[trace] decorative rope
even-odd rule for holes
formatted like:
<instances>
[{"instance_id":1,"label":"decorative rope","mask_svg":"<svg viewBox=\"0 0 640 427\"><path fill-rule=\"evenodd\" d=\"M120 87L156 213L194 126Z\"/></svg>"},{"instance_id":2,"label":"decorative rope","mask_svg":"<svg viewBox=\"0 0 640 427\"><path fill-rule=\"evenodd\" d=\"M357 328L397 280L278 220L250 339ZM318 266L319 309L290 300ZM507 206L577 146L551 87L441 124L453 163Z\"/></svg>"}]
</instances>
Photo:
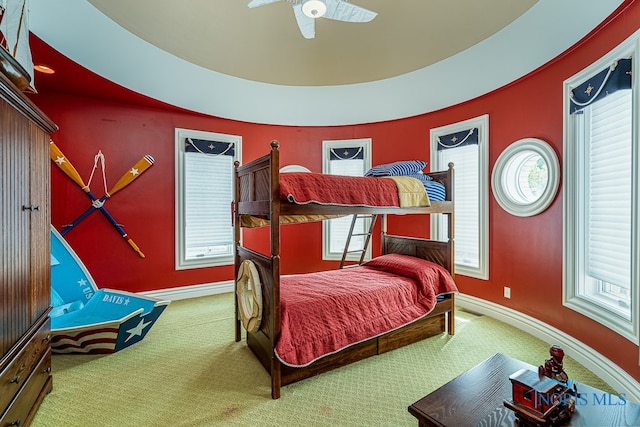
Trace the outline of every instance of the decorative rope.
<instances>
[{"instance_id":1,"label":"decorative rope","mask_svg":"<svg viewBox=\"0 0 640 427\"><path fill-rule=\"evenodd\" d=\"M343 160L351 160L357 157L362 151L363 147L359 147L358 151L352 156L347 158L346 157L342 157L334 151L334 148L330 149L331 153L335 155L338 159Z\"/></svg>"},{"instance_id":2,"label":"decorative rope","mask_svg":"<svg viewBox=\"0 0 640 427\"><path fill-rule=\"evenodd\" d=\"M611 65L608 70L606 75L601 85L598 89L594 96L589 99L585 102L581 102L577 101L574 97L573 89L570 91L569 95L573 103L581 107L586 106L595 101L601 92L608 81L612 73L618 65L618 61L616 59Z\"/></svg>"},{"instance_id":3,"label":"decorative rope","mask_svg":"<svg viewBox=\"0 0 640 427\"><path fill-rule=\"evenodd\" d=\"M465 142L473 133L475 129L474 127L473 129L469 130L468 134L458 143L454 145L447 145L443 144L440 140L440 137L437 138L437 141L439 145L445 148L455 148L459 146Z\"/></svg>"},{"instance_id":4,"label":"decorative rope","mask_svg":"<svg viewBox=\"0 0 640 427\"><path fill-rule=\"evenodd\" d=\"M208 153L201 151L191 139L191 138L187 137L186 140L195 150L202 154L208 155L215 156L225 155L227 152L233 148L234 144L233 142L229 143L228 144L227 142L228 146L223 152L216 154L212 153Z\"/></svg>"},{"instance_id":5,"label":"decorative rope","mask_svg":"<svg viewBox=\"0 0 640 427\"><path fill-rule=\"evenodd\" d=\"M105 194L108 194L107 188L106 175L105 159L103 154L100 149L94 158L94 165L90 176L86 185L82 190L88 191L96 169L99 161L101 163L102 175L104 190ZM103 203L97 200L92 203L96 208L100 208Z\"/></svg>"}]
</instances>

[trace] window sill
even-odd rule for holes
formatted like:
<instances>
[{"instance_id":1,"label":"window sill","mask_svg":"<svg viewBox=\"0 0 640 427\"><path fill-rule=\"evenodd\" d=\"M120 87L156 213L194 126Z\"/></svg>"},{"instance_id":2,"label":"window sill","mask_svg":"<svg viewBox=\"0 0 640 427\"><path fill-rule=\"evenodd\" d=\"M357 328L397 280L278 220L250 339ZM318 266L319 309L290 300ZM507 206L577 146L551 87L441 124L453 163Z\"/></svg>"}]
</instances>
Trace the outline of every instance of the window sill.
<instances>
[{"instance_id":1,"label":"window sill","mask_svg":"<svg viewBox=\"0 0 640 427\"><path fill-rule=\"evenodd\" d=\"M598 302L586 297L578 296L573 296L564 300L562 305L585 316L601 324L627 339L638 346L639 338L639 334L638 327L630 321L598 304Z\"/></svg>"}]
</instances>

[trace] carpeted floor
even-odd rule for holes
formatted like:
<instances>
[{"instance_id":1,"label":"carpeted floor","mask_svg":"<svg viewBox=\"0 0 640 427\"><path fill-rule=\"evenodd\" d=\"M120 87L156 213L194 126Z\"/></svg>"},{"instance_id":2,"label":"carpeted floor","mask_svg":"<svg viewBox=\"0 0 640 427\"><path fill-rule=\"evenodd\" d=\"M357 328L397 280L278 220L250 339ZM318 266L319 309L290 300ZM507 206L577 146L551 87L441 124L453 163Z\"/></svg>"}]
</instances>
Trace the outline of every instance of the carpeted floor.
<instances>
[{"instance_id":1,"label":"carpeted floor","mask_svg":"<svg viewBox=\"0 0 640 427\"><path fill-rule=\"evenodd\" d=\"M284 387L279 401L270 399L270 377L243 342L234 342L233 311L233 293L172 302L143 341L112 355L53 355L54 390L45 399L33 422L32 427L85 426L374 426L416 426L417 420L408 413L407 407L441 385L495 353L500 352L537 366L549 357L548 344L494 319L457 310L456 336L442 335ZM606 391L614 391L602 381L572 359L565 357L565 370L572 379Z\"/></svg>"}]
</instances>

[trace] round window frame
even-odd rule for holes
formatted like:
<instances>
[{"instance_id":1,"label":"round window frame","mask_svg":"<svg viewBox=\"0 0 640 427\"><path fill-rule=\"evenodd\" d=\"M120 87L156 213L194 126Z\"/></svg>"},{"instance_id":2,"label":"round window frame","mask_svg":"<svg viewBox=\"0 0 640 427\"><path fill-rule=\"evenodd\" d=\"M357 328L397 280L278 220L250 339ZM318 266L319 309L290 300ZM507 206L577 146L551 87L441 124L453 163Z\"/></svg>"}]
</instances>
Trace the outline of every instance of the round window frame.
<instances>
[{"instance_id":1,"label":"round window frame","mask_svg":"<svg viewBox=\"0 0 640 427\"><path fill-rule=\"evenodd\" d=\"M524 138L513 143L504 149L496 161L493 170L491 183L494 196L499 205L507 212L515 216L524 217L537 215L547 209L554 199L558 189L560 177L560 168L558 158L552 147L544 141L536 138ZM514 200L510 195L509 191L503 185L505 173L512 160L525 151L532 151L539 155L546 163L548 174L546 187L540 196L535 201L528 203L524 203Z\"/></svg>"},{"instance_id":2,"label":"round window frame","mask_svg":"<svg viewBox=\"0 0 640 427\"><path fill-rule=\"evenodd\" d=\"M281 173L298 172L311 172L309 169L303 166L295 164L290 164L292 165L287 165L280 168L279 172Z\"/></svg>"}]
</instances>

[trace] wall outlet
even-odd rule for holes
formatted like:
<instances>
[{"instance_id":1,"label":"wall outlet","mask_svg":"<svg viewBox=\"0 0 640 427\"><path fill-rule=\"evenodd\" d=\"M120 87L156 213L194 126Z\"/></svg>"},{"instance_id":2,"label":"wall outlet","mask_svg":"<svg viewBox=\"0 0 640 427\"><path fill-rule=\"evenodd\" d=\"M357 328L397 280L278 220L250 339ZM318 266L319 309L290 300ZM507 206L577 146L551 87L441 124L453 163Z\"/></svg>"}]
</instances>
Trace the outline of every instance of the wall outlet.
<instances>
[{"instance_id":1,"label":"wall outlet","mask_svg":"<svg viewBox=\"0 0 640 427\"><path fill-rule=\"evenodd\" d=\"M506 287L505 285L504 290L504 297L510 299L511 295L511 291L510 287Z\"/></svg>"}]
</instances>

